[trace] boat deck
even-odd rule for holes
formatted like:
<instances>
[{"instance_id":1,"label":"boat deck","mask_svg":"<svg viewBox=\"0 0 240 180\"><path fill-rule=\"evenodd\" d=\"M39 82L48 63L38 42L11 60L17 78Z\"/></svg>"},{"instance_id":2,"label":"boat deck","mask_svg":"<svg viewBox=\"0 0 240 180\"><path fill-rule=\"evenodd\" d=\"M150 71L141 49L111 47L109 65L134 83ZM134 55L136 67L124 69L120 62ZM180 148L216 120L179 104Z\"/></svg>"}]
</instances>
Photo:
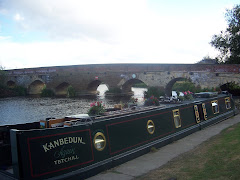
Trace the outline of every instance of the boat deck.
<instances>
[{"instance_id":1,"label":"boat deck","mask_svg":"<svg viewBox=\"0 0 240 180\"><path fill-rule=\"evenodd\" d=\"M130 108L125 108L121 110L120 110L105 112L104 115L94 117L96 121L97 120L100 120L104 118L104 119L113 117L122 115L126 115L140 112L149 111L149 110L162 109L169 107L172 107L180 104L161 104L158 106L134 106Z\"/></svg>"}]
</instances>

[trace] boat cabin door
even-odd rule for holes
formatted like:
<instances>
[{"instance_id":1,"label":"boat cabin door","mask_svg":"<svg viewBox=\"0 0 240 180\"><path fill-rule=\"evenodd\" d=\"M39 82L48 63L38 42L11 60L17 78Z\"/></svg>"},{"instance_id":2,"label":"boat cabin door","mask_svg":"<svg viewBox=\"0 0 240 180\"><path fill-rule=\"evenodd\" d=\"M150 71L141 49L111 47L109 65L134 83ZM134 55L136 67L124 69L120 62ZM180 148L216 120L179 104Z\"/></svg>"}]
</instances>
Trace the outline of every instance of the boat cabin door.
<instances>
[{"instance_id":1,"label":"boat cabin door","mask_svg":"<svg viewBox=\"0 0 240 180\"><path fill-rule=\"evenodd\" d=\"M198 123L204 120L207 120L207 116L206 107L205 103L199 103L195 105L194 104L194 108L196 120L197 124Z\"/></svg>"}]
</instances>

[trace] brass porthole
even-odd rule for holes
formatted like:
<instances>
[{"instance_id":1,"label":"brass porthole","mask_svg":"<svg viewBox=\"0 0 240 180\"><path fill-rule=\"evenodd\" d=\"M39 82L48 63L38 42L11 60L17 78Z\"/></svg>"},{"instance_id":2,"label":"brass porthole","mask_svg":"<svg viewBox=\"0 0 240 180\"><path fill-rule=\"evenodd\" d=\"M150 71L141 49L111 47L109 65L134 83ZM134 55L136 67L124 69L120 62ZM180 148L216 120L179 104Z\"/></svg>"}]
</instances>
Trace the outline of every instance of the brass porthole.
<instances>
[{"instance_id":1,"label":"brass porthole","mask_svg":"<svg viewBox=\"0 0 240 180\"><path fill-rule=\"evenodd\" d=\"M149 134L153 134L155 130L155 126L153 121L152 120L148 120L147 125L147 132L148 130Z\"/></svg>"},{"instance_id":2,"label":"brass porthole","mask_svg":"<svg viewBox=\"0 0 240 180\"><path fill-rule=\"evenodd\" d=\"M106 139L103 133L99 132L95 134L93 142L94 142L94 146L96 149L96 150L100 151L104 150L104 149L106 145Z\"/></svg>"}]
</instances>

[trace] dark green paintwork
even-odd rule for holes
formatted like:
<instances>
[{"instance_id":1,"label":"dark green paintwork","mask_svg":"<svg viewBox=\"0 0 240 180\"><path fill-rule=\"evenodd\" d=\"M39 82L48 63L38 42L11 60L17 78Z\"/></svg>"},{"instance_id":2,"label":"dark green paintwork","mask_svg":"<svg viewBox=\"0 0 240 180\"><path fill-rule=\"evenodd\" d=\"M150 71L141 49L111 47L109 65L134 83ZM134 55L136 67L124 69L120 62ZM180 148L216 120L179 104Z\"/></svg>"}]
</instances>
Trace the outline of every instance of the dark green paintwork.
<instances>
[{"instance_id":1,"label":"dark green paintwork","mask_svg":"<svg viewBox=\"0 0 240 180\"><path fill-rule=\"evenodd\" d=\"M225 117L233 115L233 111L234 105L231 99L232 108L227 111L224 98L227 96L222 95L221 97L209 98L197 103L189 102L190 103L181 104L174 107L162 108L156 108L151 110L129 114L123 114L115 117L105 118L103 117L94 122L91 126L77 126L64 128L32 130L28 131L12 131L11 136L11 142L13 151L14 171L16 177L20 177L26 179L41 179L59 176L60 179L62 174L69 174L73 171L82 170L82 173L86 171L83 167L93 168L96 166L105 165L110 163L118 157L128 157L128 159L140 150L138 148L146 149L154 145L162 143L162 145L169 143L177 139L185 136L220 120ZM74 149L74 153L69 155L77 155L79 159L57 164L54 162L58 159L54 153L59 152L63 146L57 147L45 152L43 145L47 143L53 142L60 138L69 137L82 137L85 144L65 144L63 150ZM106 138L106 146L104 150L99 151L94 148L93 138L98 131L104 134ZM200 107L203 102L205 103L208 117L208 120L204 121L201 110L199 107L199 112L201 119L200 124L196 123L194 108L193 106L197 104ZM181 127L175 128L172 110L179 109L181 121ZM148 133L147 128L147 124L148 120L153 120L155 127L155 132L152 134ZM219 108L219 114L213 114L211 101L218 100ZM213 118L231 110L231 114L222 116L221 118ZM163 138L166 138L161 142L159 141Z\"/></svg>"}]
</instances>

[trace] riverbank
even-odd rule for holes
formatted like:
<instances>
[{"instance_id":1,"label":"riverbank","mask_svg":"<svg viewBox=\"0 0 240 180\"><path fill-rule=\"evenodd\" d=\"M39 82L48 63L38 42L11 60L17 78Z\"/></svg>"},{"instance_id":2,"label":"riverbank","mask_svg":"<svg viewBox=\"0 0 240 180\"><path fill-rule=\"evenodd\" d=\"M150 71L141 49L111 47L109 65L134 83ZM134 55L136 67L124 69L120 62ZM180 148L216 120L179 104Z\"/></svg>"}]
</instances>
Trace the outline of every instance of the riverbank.
<instances>
[{"instance_id":1,"label":"riverbank","mask_svg":"<svg viewBox=\"0 0 240 180\"><path fill-rule=\"evenodd\" d=\"M219 166L215 166L214 161L216 165L227 164L226 162L231 161L239 162L239 154L238 156L239 148L238 151L234 151L236 156L226 156L228 152L232 153L231 148L240 147L240 138L234 135L230 134L231 140L228 142L230 132L235 133L235 128L237 127L236 133L240 135L240 125L234 126L233 125L240 123L240 114L231 118L197 132L173 143L128 162L110 170L90 178L88 180L119 180L117 179L128 180L133 179L138 180L153 179L151 180L163 179L167 180L171 178L176 179L201 179L202 173L207 172L210 176L214 170L220 167ZM215 149L219 151L218 157L223 157L218 161L213 156L213 159L209 159L203 158L211 147L211 151L214 155ZM225 137L224 143L228 144L228 151L221 151L222 146L213 146L219 144L218 135L220 138ZM225 176L212 179L228 179L226 177L232 172L230 171L239 167L239 164L228 164L228 174ZM207 161L214 162L210 169L210 167ZM202 179L209 179L207 175ZM234 175L239 175L236 171ZM224 170L220 168L220 171L225 171ZM195 175L194 172L200 173ZM211 153L207 155L211 157Z\"/></svg>"},{"instance_id":2,"label":"riverbank","mask_svg":"<svg viewBox=\"0 0 240 180\"><path fill-rule=\"evenodd\" d=\"M23 87L19 86L17 86L13 88L9 88L5 86L2 86L0 83L0 98L12 97L21 96L26 96L27 94L27 89Z\"/></svg>"},{"instance_id":3,"label":"riverbank","mask_svg":"<svg viewBox=\"0 0 240 180\"><path fill-rule=\"evenodd\" d=\"M16 96L15 92L6 88L5 88L0 85L0 98L11 97Z\"/></svg>"}]
</instances>

